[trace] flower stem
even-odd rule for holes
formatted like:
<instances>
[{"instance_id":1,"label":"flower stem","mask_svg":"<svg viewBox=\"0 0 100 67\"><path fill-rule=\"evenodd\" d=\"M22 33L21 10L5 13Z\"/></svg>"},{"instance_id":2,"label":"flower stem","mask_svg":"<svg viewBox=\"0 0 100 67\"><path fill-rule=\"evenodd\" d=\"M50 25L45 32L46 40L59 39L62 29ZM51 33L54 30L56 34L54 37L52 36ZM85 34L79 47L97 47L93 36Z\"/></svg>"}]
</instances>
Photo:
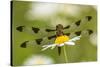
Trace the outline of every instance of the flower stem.
<instances>
[{"instance_id":1,"label":"flower stem","mask_svg":"<svg viewBox=\"0 0 100 67\"><path fill-rule=\"evenodd\" d=\"M66 47L65 44L63 48L64 52L65 62L68 63L68 60L66 51Z\"/></svg>"}]
</instances>

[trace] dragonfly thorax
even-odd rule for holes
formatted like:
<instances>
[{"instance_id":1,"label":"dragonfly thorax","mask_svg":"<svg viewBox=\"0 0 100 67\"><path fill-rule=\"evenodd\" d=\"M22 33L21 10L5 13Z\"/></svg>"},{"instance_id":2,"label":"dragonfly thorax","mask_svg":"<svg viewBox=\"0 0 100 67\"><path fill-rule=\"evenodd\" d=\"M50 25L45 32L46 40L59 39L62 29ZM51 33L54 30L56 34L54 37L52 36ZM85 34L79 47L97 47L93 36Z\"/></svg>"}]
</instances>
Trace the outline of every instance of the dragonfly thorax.
<instances>
[{"instance_id":1,"label":"dragonfly thorax","mask_svg":"<svg viewBox=\"0 0 100 67\"><path fill-rule=\"evenodd\" d=\"M59 24L56 26L56 36L60 36L64 35L63 30L63 25Z\"/></svg>"}]
</instances>

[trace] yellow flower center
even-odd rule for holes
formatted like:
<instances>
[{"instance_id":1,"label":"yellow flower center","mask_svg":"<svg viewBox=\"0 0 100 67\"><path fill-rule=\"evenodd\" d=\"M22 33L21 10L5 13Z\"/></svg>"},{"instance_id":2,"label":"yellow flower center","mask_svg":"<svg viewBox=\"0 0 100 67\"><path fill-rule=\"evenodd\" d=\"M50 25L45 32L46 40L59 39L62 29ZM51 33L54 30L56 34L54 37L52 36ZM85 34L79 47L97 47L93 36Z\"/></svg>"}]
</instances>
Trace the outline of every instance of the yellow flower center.
<instances>
[{"instance_id":1,"label":"yellow flower center","mask_svg":"<svg viewBox=\"0 0 100 67\"><path fill-rule=\"evenodd\" d=\"M59 44L58 45L65 42L69 40L69 37L65 35L61 35L63 36L58 36L55 41L55 44Z\"/></svg>"}]
</instances>

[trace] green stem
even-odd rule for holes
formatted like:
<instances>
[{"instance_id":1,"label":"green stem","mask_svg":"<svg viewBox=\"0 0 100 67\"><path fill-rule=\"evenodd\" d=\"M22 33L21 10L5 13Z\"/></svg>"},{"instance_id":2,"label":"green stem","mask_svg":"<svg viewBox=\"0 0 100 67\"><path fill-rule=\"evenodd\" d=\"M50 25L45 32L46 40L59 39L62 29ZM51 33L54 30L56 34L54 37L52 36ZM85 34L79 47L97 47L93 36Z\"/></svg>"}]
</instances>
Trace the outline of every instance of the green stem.
<instances>
[{"instance_id":1,"label":"green stem","mask_svg":"<svg viewBox=\"0 0 100 67\"><path fill-rule=\"evenodd\" d=\"M66 46L64 44L63 50L64 48L64 54L66 64L68 61L66 50Z\"/></svg>"}]
</instances>

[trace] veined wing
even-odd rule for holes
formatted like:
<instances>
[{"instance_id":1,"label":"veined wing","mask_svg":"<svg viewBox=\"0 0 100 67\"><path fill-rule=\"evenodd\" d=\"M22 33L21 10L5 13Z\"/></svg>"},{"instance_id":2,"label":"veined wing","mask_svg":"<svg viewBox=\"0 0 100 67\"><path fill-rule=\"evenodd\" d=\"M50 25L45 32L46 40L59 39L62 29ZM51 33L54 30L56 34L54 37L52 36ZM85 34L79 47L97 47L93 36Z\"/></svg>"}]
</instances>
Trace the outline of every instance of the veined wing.
<instances>
[{"instance_id":1,"label":"veined wing","mask_svg":"<svg viewBox=\"0 0 100 67\"><path fill-rule=\"evenodd\" d=\"M24 48L26 48L28 44L31 42L32 43L39 45L43 44L44 41L49 41L48 43L50 43L51 41L48 40L54 39L56 37L55 32L53 34L50 34L49 33L45 31L45 29L43 28L30 27L30 31L32 31L32 32L30 32L30 34L33 34L34 37L36 34L37 38L33 39L32 41L29 40L27 40L21 43L21 45L20 46ZM18 26L18 27L16 27L16 30L20 32L24 32L27 31L27 27L26 26ZM48 30L49 31L49 30ZM29 33L29 32L28 33Z\"/></svg>"},{"instance_id":2,"label":"veined wing","mask_svg":"<svg viewBox=\"0 0 100 67\"><path fill-rule=\"evenodd\" d=\"M89 25L87 24L92 20L92 16L87 16L82 19L72 23L71 25L66 25L68 26L64 27L64 31L65 35L66 35L70 36L71 34L74 35L78 36L81 35L85 30L90 36L93 32L93 30L85 27L87 26L85 25ZM85 29L84 30L84 28L85 28ZM67 31L68 31L68 32L67 33Z\"/></svg>"}]
</instances>

